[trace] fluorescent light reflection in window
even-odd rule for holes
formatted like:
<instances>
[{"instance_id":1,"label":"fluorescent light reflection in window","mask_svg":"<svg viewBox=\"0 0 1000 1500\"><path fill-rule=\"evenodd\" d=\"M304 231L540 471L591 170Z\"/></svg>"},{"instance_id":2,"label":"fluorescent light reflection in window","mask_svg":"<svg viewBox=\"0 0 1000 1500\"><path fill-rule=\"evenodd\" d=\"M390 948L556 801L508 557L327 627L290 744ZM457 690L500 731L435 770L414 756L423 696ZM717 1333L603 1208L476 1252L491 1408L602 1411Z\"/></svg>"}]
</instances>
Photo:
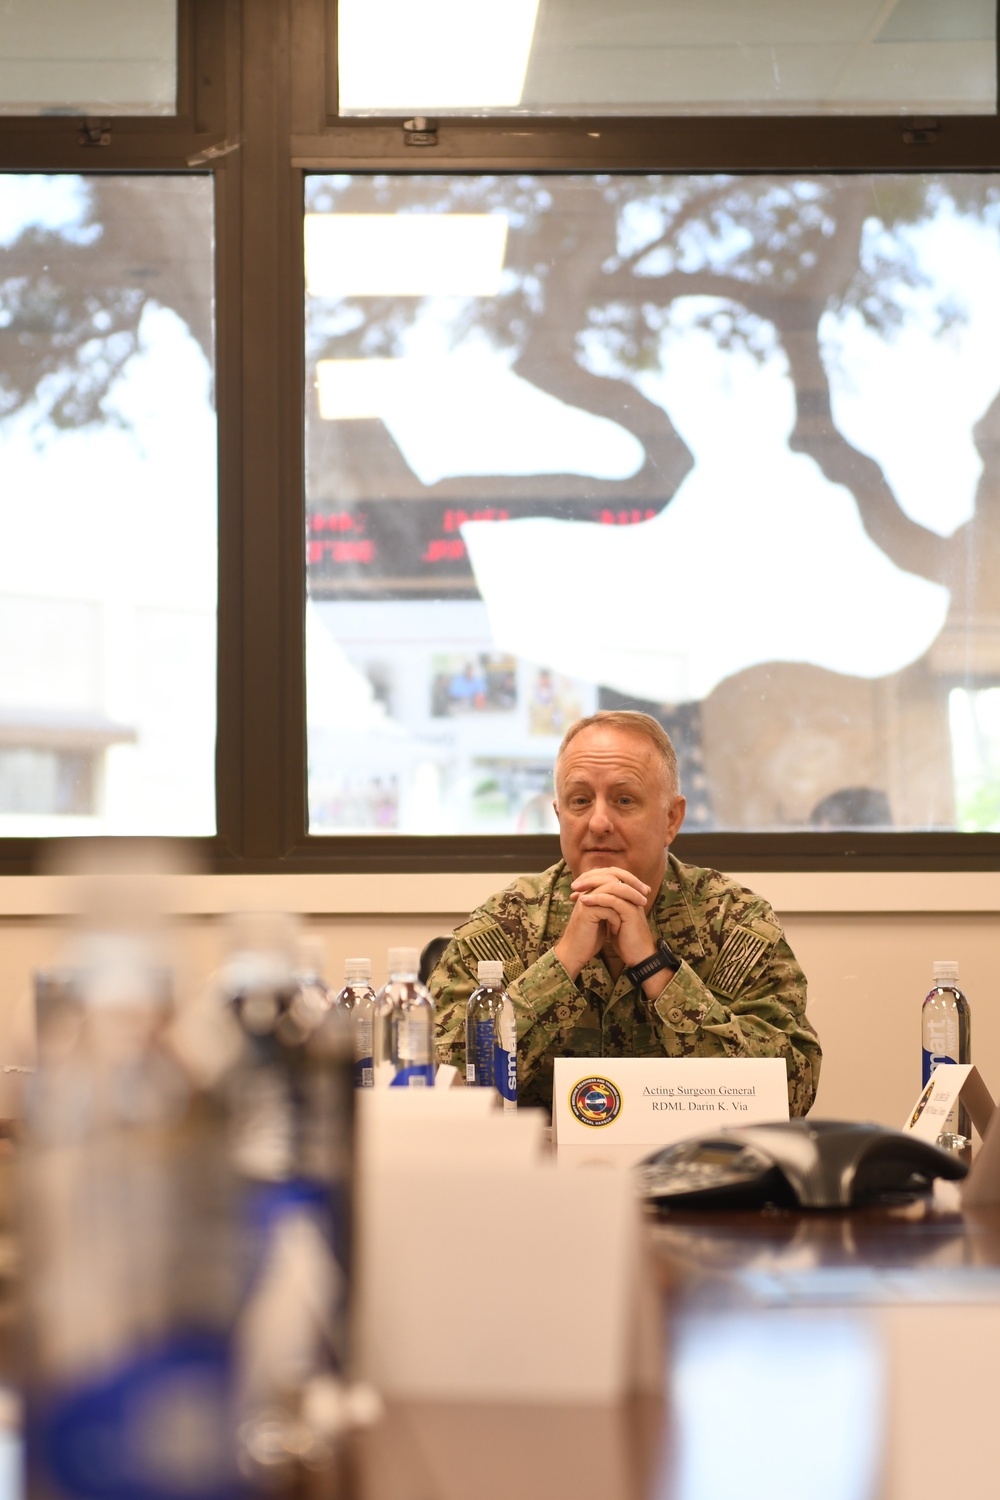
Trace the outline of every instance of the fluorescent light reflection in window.
<instances>
[{"instance_id":1,"label":"fluorescent light reflection in window","mask_svg":"<svg viewBox=\"0 0 1000 1500\"><path fill-rule=\"evenodd\" d=\"M382 419L411 469L426 486L450 476L468 475L570 473L624 481L641 469L645 455L641 442L620 424L570 405L515 374L502 357L486 348L471 347L447 356L425 358L320 360L316 366L320 416L325 420Z\"/></svg>"},{"instance_id":2,"label":"fluorescent light reflection in window","mask_svg":"<svg viewBox=\"0 0 1000 1500\"><path fill-rule=\"evenodd\" d=\"M465 109L470 111L519 105L534 33L538 0L508 0L500 7L482 0L431 0L420 6L409 0L342 0L338 7L339 104L342 112Z\"/></svg>"},{"instance_id":3,"label":"fluorescent light reflection in window","mask_svg":"<svg viewBox=\"0 0 1000 1500\"><path fill-rule=\"evenodd\" d=\"M625 7L606 0L509 0L505 6L487 6L483 0L431 0L419 7L402 0L340 0L340 111L345 114L503 111L558 115L821 114L993 113L996 99L995 7L990 0L854 0L835 7L816 0L633 0Z\"/></svg>"},{"instance_id":4,"label":"fluorescent light reflection in window","mask_svg":"<svg viewBox=\"0 0 1000 1500\"><path fill-rule=\"evenodd\" d=\"M499 292L509 224L504 214L363 214L309 215L305 219L305 258L307 293L320 297L369 296L495 296Z\"/></svg>"}]
</instances>

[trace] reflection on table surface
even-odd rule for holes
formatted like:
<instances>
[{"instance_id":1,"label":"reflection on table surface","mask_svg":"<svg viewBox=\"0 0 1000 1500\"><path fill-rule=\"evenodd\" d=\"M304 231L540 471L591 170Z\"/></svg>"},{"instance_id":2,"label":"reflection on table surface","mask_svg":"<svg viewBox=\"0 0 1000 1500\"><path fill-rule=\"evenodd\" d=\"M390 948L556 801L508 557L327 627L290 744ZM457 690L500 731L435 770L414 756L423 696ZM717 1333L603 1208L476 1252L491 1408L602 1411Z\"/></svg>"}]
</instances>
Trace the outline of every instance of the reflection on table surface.
<instances>
[{"instance_id":1,"label":"reflection on table surface","mask_svg":"<svg viewBox=\"0 0 1000 1500\"><path fill-rule=\"evenodd\" d=\"M382 1421L347 1444L337 1473L317 1475L302 1500L582 1500L723 1500L938 1500L946 1493L991 1500L997 1491L996 1349L1000 1348L1000 1208L962 1214L919 1201L905 1207L808 1214L783 1211L667 1214L648 1220L649 1241L662 1294L666 1341L663 1399L638 1396L619 1406L544 1406L417 1402L390 1404ZM0 1500L15 1500L20 1491L13 1417L0 1401ZM9 1325L2 1329L7 1380L13 1376ZM440 1316L461 1316L443 1300ZM553 1296L558 1295L558 1268L553 1269Z\"/></svg>"},{"instance_id":2,"label":"reflection on table surface","mask_svg":"<svg viewBox=\"0 0 1000 1500\"><path fill-rule=\"evenodd\" d=\"M385 1422L357 1441L351 1464L353 1487L347 1490L352 1500L512 1500L576 1500L597 1495L603 1500L639 1500L649 1493L650 1478L657 1466L662 1404L651 1399L635 1399L620 1407L498 1406L416 1403L389 1409Z\"/></svg>"},{"instance_id":3,"label":"reflection on table surface","mask_svg":"<svg viewBox=\"0 0 1000 1500\"><path fill-rule=\"evenodd\" d=\"M993 1370L1000 1339L1000 1209L963 1214L920 1201L903 1207L831 1213L674 1213L649 1221L650 1238L663 1294L667 1346L664 1401L637 1398L619 1408L469 1406L411 1403L389 1409L385 1421L353 1444L345 1492L366 1500L578 1500L582 1494L625 1500L915 1500L950 1493L990 1496L996 1493L997 1449Z\"/></svg>"},{"instance_id":4,"label":"reflection on table surface","mask_svg":"<svg viewBox=\"0 0 1000 1500\"><path fill-rule=\"evenodd\" d=\"M1000 1210L959 1211L957 1207L942 1208L927 1198L892 1207L804 1213L778 1210L662 1214L650 1220L650 1237L664 1290L685 1298L713 1295L747 1282L751 1276L773 1274L786 1280L813 1271L832 1277L838 1271L862 1278L877 1275L932 1273L959 1267L1000 1267ZM925 1279L925 1294L929 1296L939 1277L930 1275Z\"/></svg>"}]
</instances>

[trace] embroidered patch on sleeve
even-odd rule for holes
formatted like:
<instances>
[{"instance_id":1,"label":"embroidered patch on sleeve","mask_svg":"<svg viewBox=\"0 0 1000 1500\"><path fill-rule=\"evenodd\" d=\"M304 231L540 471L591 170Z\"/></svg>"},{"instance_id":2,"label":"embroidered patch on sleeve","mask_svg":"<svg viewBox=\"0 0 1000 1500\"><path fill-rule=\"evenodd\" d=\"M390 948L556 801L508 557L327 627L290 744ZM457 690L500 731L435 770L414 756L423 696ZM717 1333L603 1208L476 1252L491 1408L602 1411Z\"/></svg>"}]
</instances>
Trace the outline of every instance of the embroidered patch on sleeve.
<instances>
[{"instance_id":1,"label":"embroidered patch on sleeve","mask_svg":"<svg viewBox=\"0 0 1000 1500\"><path fill-rule=\"evenodd\" d=\"M477 961L501 961L504 966L505 982L510 983L525 972L525 965L505 930L493 920L486 919L481 923L471 924L456 935L463 948Z\"/></svg>"},{"instance_id":2,"label":"embroidered patch on sleeve","mask_svg":"<svg viewBox=\"0 0 1000 1500\"><path fill-rule=\"evenodd\" d=\"M758 960L770 945L767 938L748 928L737 925L728 936L719 953L707 983L712 991L728 999L736 998Z\"/></svg>"}]
</instances>

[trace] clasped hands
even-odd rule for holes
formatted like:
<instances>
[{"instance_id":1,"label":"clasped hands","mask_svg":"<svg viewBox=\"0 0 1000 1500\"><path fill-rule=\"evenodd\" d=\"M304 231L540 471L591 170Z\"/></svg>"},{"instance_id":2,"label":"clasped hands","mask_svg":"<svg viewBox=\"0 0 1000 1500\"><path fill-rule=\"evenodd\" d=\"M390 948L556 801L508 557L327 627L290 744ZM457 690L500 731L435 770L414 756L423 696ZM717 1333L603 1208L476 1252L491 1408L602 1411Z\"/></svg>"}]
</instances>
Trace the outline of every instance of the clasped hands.
<instances>
[{"instance_id":1,"label":"clasped hands","mask_svg":"<svg viewBox=\"0 0 1000 1500\"><path fill-rule=\"evenodd\" d=\"M571 891L573 909L565 931L553 951L572 979L576 979L583 967L607 945L617 953L626 967L635 966L657 949L646 917L646 902L650 894L650 887L626 870L615 866L584 872L573 881Z\"/></svg>"}]
</instances>

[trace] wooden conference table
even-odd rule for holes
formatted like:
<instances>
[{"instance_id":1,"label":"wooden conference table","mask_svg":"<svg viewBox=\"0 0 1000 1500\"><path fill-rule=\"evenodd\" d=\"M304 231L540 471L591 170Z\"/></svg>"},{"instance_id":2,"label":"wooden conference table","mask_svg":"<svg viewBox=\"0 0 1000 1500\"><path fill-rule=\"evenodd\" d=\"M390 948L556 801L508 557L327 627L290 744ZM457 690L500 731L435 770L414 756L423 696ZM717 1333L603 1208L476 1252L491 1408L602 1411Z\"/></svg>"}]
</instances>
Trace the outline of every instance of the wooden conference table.
<instances>
[{"instance_id":1,"label":"wooden conference table","mask_svg":"<svg viewBox=\"0 0 1000 1500\"><path fill-rule=\"evenodd\" d=\"M963 1214L955 1207L921 1201L900 1208L828 1213L673 1213L647 1223L663 1298L666 1346L664 1399L638 1398L616 1408L475 1406L411 1403L390 1407L383 1422L351 1443L339 1481L329 1478L323 1492L366 1500L712 1500L941 1500L948 1495L995 1500L1000 1488L1000 1208Z\"/></svg>"},{"instance_id":2,"label":"wooden conference table","mask_svg":"<svg viewBox=\"0 0 1000 1500\"><path fill-rule=\"evenodd\" d=\"M314 1476L302 1490L307 1500L932 1500L997 1500L1000 1484L1000 1208L961 1213L957 1206L923 1200L898 1208L803 1214L791 1211L672 1213L646 1221L665 1322L664 1393L610 1407L483 1405L432 1402L391 1404L381 1422L347 1442L336 1471ZM0 1352L12 1353L9 1267L0 1266ZM4 1498L19 1487L2 1482ZM503 1294L516 1285L516 1266Z\"/></svg>"}]
</instances>

